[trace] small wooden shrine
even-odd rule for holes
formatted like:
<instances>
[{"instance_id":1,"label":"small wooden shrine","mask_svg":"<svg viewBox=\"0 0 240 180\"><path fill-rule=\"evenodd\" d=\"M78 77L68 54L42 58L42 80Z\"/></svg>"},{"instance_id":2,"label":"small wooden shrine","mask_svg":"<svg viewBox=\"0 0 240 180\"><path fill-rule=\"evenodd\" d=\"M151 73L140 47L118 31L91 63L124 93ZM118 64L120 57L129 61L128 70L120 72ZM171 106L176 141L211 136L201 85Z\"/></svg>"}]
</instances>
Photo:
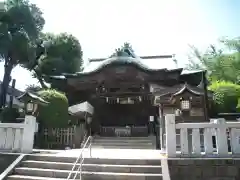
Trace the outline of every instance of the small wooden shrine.
<instances>
[{"instance_id":1,"label":"small wooden shrine","mask_svg":"<svg viewBox=\"0 0 240 180\"><path fill-rule=\"evenodd\" d=\"M203 71L187 72L181 68L169 69L163 67L159 68L151 68L143 63L143 59L152 59L155 57L140 57L136 56L130 47L118 49L110 58L104 59L99 59L91 60L89 64L85 67L83 71L75 74L63 74L59 76L50 77L53 84L61 84L60 90L64 91L68 97L70 105L72 105L87 101L94 107L94 112L91 124L91 130L93 134L108 135L115 135L118 128L126 128L126 135L131 136L146 136L153 131L148 124L156 126L166 113L174 113L179 117L179 121L205 121L207 113L206 102L206 93L202 85L203 81ZM158 60L164 62L169 61L173 61L173 55L157 56ZM211 95L207 94L208 98L211 99Z\"/></svg>"}]
</instances>

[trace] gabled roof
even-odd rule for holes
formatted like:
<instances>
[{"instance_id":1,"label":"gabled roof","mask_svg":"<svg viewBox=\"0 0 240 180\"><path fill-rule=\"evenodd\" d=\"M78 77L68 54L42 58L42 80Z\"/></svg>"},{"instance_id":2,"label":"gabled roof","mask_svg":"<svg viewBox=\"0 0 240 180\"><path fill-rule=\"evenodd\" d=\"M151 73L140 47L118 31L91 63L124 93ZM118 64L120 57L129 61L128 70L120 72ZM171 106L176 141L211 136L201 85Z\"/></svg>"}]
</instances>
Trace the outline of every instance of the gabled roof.
<instances>
[{"instance_id":1,"label":"gabled roof","mask_svg":"<svg viewBox=\"0 0 240 180\"><path fill-rule=\"evenodd\" d=\"M149 60L144 60L140 58L124 57L110 57L112 58L108 58L102 61L99 61L89 62L89 64L85 66L85 67L82 72L77 73L80 74L88 74L99 71L101 69L111 64L132 64L144 70L149 71L157 71L163 69L169 70L168 69L172 70L172 68L170 68L166 67L166 65L170 66L174 65L174 62L172 62L171 63L172 59L160 59L164 62L165 60L170 61L170 63L162 63L162 67L156 66L155 67L153 63L146 62ZM163 65L165 64L165 66Z\"/></svg>"},{"instance_id":2,"label":"gabled roof","mask_svg":"<svg viewBox=\"0 0 240 180\"><path fill-rule=\"evenodd\" d=\"M177 85L169 88L165 88L167 89L155 93L159 95L159 97L171 95L173 97L181 94L185 92L186 91L187 91L198 96L202 96L204 95L204 91L203 88L202 88L198 86L197 87L189 85L189 84L186 83L184 84ZM211 91L208 91L208 95L210 96L212 95Z\"/></svg>"},{"instance_id":3,"label":"gabled roof","mask_svg":"<svg viewBox=\"0 0 240 180\"><path fill-rule=\"evenodd\" d=\"M155 94L159 94L155 97L155 103L157 103L161 102L162 97L166 97L168 98L166 99L163 98L163 101L168 102L172 101L174 97L180 95L186 91L187 91L195 95L200 96L204 96L204 89L198 86L190 86L189 84L185 83L186 84L177 85L173 87L169 88L167 88L164 90L160 92L159 92ZM212 91L208 91L207 94L209 98L212 98Z\"/></svg>"},{"instance_id":4,"label":"gabled roof","mask_svg":"<svg viewBox=\"0 0 240 180\"><path fill-rule=\"evenodd\" d=\"M186 91L187 91L195 95L202 96L200 95L204 95L204 93L203 89L201 89L197 87L192 87L186 83L187 84L185 84L180 88L182 89L180 89L173 94L172 96L176 96L181 94L185 92Z\"/></svg>"},{"instance_id":5,"label":"gabled roof","mask_svg":"<svg viewBox=\"0 0 240 180\"><path fill-rule=\"evenodd\" d=\"M155 65L151 67L146 62L155 57L150 55L148 60L146 57L145 61L141 58L135 54L131 47L130 48L129 44L125 44L122 48L116 49L115 53L112 54L109 58L97 60L90 60L89 64L86 66L85 67L83 71L78 74L87 74L91 73L96 72L101 69L111 64L132 64L146 71L154 71L162 69L169 69L165 66L166 67L163 66L158 68L157 69ZM163 56L155 56L157 57L164 58L169 61L170 61L171 64L174 64L173 57L173 55L167 55ZM167 64L166 62L162 64Z\"/></svg>"},{"instance_id":6,"label":"gabled roof","mask_svg":"<svg viewBox=\"0 0 240 180\"><path fill-rule=\"evenodd\" d=\"M140 57L135 54L131 48L128 45L121 48L117 49L115 53L110 56L110 57L105 59L103 58L94 59L90 60L88 64L84 67L83 71L75 73L75 74L64 73L60 76L52 76L52 78L57 79L66 79L66 77L77 77L83 75L90 75L90 74L98 72L104 68L110 65L114 64L121 65L130 64L135 66L143 70L148 72L169 71L178 71L183 75L194 74L202 72L203 71L186 71L181 68L176 67L175 56L173 55L150 56L146 56Z\"/></svg>"},{"instance_id":7,"label":"gabled roof","mask_svg":"<svg viewBox=\"0 0 240 180\"><path fill-rule=\"evenodd\" d=\"M32 101L36 103L38 103L44 105L48 104L50 103L46 101L37 95L29 92L27 91L21 95L17 97L18 100L22 102L28 101Z\"/></svg>"}]
</instances>

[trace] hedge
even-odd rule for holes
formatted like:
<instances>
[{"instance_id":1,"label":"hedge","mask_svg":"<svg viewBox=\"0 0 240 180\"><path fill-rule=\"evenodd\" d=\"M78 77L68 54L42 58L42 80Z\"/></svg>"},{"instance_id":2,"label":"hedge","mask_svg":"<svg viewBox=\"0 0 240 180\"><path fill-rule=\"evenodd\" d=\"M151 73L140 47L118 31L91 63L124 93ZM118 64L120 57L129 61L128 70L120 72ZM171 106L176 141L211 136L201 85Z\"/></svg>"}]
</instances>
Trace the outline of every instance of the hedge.
<instances>
[{"instance_id":1,"label":"hedge","mask_svg":"<svg viewBox=\"0 0 240 180\"><path fill-rule=\"evenodd\" d=\"M39 96L43 98L45 100L49 102L50 103L46 106L39 106L39 114L37 118L38 121L45 127L63 127L67 126L68 122L68 100L64 93L52 89L48 89L46 90L42 90L38 92Z\"/></svg>"}]
</instances>

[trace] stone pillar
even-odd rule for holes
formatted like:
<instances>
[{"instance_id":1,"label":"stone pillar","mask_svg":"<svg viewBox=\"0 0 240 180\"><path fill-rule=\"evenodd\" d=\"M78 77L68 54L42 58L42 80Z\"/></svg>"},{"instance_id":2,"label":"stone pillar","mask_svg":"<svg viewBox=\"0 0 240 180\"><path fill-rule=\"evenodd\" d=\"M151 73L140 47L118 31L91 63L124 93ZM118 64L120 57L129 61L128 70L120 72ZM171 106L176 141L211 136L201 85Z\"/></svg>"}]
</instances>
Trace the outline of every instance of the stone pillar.
<instances>
[{"instance_id":1,"label":"stone pillar","mask_svg":"<svg viewBox=\"0 0 240 180\"><path fill-rule=\"evenodd\" d=\"M175 119L175 115L173 114L167 114L165 117L166 133L166 152L169 158L170 157L175 157L176 155L176 132Z\"/></svg>"},{"instance_id":2,"label":"stone pillar","mask_svg":"<svg viewBox=\"0 0 240 180\"><path fill-rule=\"evenodd\" d=\"M80 148L81 146L82 140L83 142L84 135L86 130L85 129L85 125L82 123L78 123L80 124L76 126L75 130L74 139L74 143L75 147L73 148Z\"/></svg>"},{"instance_id":3,"label":"stone pillar","mask_svg":"<svg viewBox=\"0 0 240 180\"><path fill-rule=\"evenodd\" d=\"M36 117L35 117L31 115L26 115L25 117L23 133L22 142L21 152L24 153L31 153L33 149L34 141L34 136L36 128Z\"/></svg>"},{"instance_id":4,"label":"stone pillar","mask_svg":"<svg viewBox=\"0 0 240 180\"><path fill-rule=\"evenodd\" d=\"M154 133L154 116L149 116L149 135L151 135L151 137Z\"/></svg>"},{"instance_id":5,"label":"stone pillar","mask_svg":"<svg viewBox=\"0 0 240 180\"><path fill-rule=\"evenodd\" d=\"M163 115L163 109L160 103L159 110L159 129L160 127L159 131L160 145L162 150L165 150L165 119L164 119L165 117Z\"/></svg>"},{"instance_id":6,"label":"stone pillar","mask_svg":"<svg viewBox=\"0 0 240 180\"><path fill-rule=\"evenodd\" d=\"M223 155L224 156L228 154L228 147L226 129L226 122L224 118L220 118L214 121L215 124L219 124L220 126L218 129L217 127L216 136L217 151L219 155Z\"/></svg>"},{"instance_id":7,"label":"stone pillar","mask_svg":"<svg viewBox=\"0 0 240 180\"><path fill-rule=\"evenodd\" d=\"M87 135L90 136L91 134L91 129L92 121L92 117L87 117L86 122L87 131Z\"/></svg>"}]
</instances>

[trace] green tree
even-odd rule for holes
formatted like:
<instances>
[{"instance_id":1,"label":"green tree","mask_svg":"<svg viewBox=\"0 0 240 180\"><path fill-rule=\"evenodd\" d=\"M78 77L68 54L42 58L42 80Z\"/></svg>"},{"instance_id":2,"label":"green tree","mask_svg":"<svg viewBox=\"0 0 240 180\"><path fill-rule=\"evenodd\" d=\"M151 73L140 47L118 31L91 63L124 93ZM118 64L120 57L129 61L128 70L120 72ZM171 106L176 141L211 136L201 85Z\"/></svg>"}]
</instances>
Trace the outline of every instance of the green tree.
<instances>
[{"instance_id":1,"label":"green tree","mask_svg":"<svg viewBox=\"0 0 240 180\"><path fill-rule=\"evenodd\" d=\"M237 39L224 39L220 40L220 44L223 48L219 49L215 47L217 46L212 45L209 47L205 53L201 53L196 47L190 45L191 49L191 53L189 56L189 64L187 65L187 69L205 69L208 71L209 79L213 81L229 81L235 83L239 83L240 79L240 42L239 38L235 38Z\"/></svg>"},{"instance_id":2,"label":"green tree","mask_svg":"<svg viewBox=\"0 0 240 180\"><path fill-rule=\"evenodd\" d=\"M66 126L68 123L68 100L65 95L65 94L62 93L52 89L46 89L48 90L43 90L38 92L38 95L49 103L47 106L39 106L39 114L37 118L37 119L43 127L66 127Z\"/></svg>"},{"instance_id":3,"label":"green tree","mask_svg":"<svg viewBox=\"0 0 240 180\"><path fill-rule=\"evenodd\" d=\"M41 90L43 89L41 87L34 84L30 85L29 84L25 90L26 91L35 93L40 91Z\"/></svg>"},{"instance_id":4,"label":"green tree","mask_svg":"<svg viewBox=\"0 0 240 180\"><path fill-rule=\"evenodd\" d=\"M80 44L77 38L71 35L64 33L58 34L60 35L56 35L49 33L41 34L40 38L41 44L37 47L37 51L39 55L35 62L25 65L29 70L34 72L33 76L38 79L42 87L46 87L44 81L50 82L48 77L52 75L58 75L62 73L73 73L81 71L83 62L82 57L82 52Z\"/></svg>"},{"instance_id":5,"label":"green tree","mask_svg":"<svg viewBox=\"0 0 240 180\"><path fill-rule=\"evenodd\" d=\"M45 22L42 16L42 13L39 8L35 5L30 3L26 0L6 0L6 11L2 13L1 19L0 30L0 51L1 61L4 61L4 74L3 81L1 89L0 104L0 108L5 106L6 102L6 95L8 86L11 80L11 73L14 67L19 64L24 64L27 62L32 60L35 56L34 47L35 41L38 37L39 32L41 31Z\"/></svg>"},{"instance_id":6,"label":"green tree","mask_svg":"<svg viewBox=\"0 0 240 180\"><path fill-rule=\"evenodd\" d=\"M214 81L216 82L212 82L212 83L209 87L210 90L213 91L214 102L214 106L215 106L214 110L218 112L235 112L239 109L240 95L240 85L235 84L231 82L221 81Z\"/></svg>"}]
</instances>

